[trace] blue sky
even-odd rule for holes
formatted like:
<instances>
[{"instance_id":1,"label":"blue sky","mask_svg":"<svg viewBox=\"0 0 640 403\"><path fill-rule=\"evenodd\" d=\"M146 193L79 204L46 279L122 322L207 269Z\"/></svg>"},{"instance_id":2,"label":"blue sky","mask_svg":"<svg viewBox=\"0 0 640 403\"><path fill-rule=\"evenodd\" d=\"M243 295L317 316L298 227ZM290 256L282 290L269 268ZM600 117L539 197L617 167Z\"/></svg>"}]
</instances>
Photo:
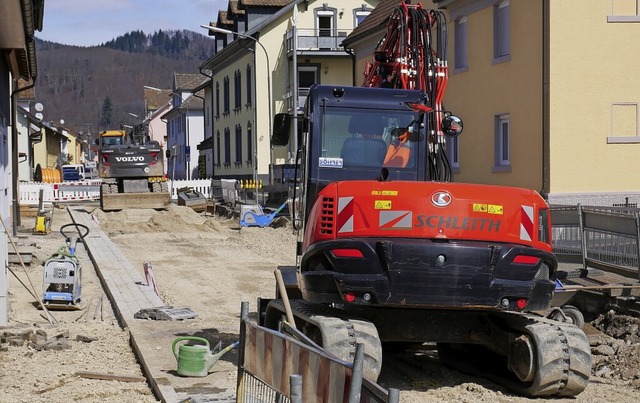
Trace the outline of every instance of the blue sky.
<instances>
[{"instance_id":1,"label":"blue sky","mask_svg":"<svg viewBox=\"0 0 640 403\"><path fill-rule=\"evenodd\" d=\"M43 30L35 33L38 38L68 45L87 46L96 46L133 30L142 30L147 35L159 30L172 30L185 29L206 34L208 33L199 26L217 20L218 10L226 10L229 0L46 0L45 4Z\"/></svg>"}]
</instances>

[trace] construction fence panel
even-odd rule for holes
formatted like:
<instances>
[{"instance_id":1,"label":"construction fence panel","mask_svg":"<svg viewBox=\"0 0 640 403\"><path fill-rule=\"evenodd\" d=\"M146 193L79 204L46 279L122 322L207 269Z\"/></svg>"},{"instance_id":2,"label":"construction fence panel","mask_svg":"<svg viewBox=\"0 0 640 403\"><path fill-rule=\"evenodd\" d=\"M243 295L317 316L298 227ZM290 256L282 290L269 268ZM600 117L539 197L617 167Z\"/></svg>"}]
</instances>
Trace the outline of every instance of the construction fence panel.
<instances>
[{"instance_id":1,"label":"construction fence panel","mask_svg":"<svg viewBox=\"0 0 640 403\"><path fill-rule=\"evenodd\" d=\"M283 333L260 326L248 318L247 314L243 313L241 323L237 394L236 402L266 402L283 403L295 401L336 403L354 402L350 383L359 381L363 384L358 402L366 403L387 402L397 403L399 398L397 393L389 393L376 384L374 388L368 388L357 375L353 364L339 360L324 351L305 344ZM292 376L299 375L302 381L302 387L293 394L297 398L292 400ZM245 304L243 303L243 312L249 311Z\"/></svg>"},{"instance_id":2,"label":"construction fence panel","mask_svg":"<svg viewBox=\"0 0 640 403\"><path fill-rule=\"evenodd\" d=\"M100 199L100 186L102 182L99 178L94 180L73 181L54 183L28 182L22 182L19 184L21 205L38 205L39 201L39 193L40 189L44 189L43 200L45 202L95 201ZM172 200L177 200L178 196L178 190L184 188L190 188L201 193L207 198L212 198L212 179L200 179L198 180L182 180L168 181L167 185L172 194L171 196Z\"/></svg>"},{"instance_id":3,"label":"construction fence panel","mask_svg":"<svg viewBox=\"0 0 640 403\"><path fill-rule=\"evenodd\" d=\"M27 182L19 183L20 205L33 205L37 206L39 203L39 194L41 188L43 191L43 202L57 203L61 202L84 201L94 201L100 199L100 188L101 180L86 180L82 181L51 183Z\"/></svg>"},{"instance_id":4,"label":"construction fence panel","mask_svg":"<svg viewBox=\"0 0 640 403\"><path fill-rule=\"evenodd\" d=\"M577 206L551 206L551 212L553 253L559 258L570 261L582 262L582 242L580 221Z\"/></svg>"},{"instance_id":5,"label":"construction fence panel","mask_svg":"<svg viewBox=\"0 0 640 403\"><path fill-rule=\"evenodd\" d=\"M208 199L212 197L212 193L211 189L212 179L198 179L194 180L168 180L168 186L171 191L171 200L178 200L178 190L185 188L190 188L202 194Z\"/></svg>"},{"instance_id":6,"label":"construction fence panel","mask_svg":"<svg viewBox=\"0 0 640 403\"><path fill-rule=\"evenodd\" d=\"M578 206L551 206L553 249L554 253L560 258L570 258L579 255L585 268L591 267L633 278L640 278L640 209L627 207Z\"/></svg>"}]
</instances>

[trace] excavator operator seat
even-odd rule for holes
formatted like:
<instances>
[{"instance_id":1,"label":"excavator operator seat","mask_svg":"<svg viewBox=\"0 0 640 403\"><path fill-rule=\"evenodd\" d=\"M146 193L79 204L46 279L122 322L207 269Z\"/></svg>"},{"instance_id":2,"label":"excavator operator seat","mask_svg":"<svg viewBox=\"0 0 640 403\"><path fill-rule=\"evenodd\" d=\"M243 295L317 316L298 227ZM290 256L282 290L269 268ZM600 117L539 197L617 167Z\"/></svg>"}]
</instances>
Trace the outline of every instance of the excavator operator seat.
<instances>
[{"instance_id":1,"label":"excavator operator seat","mask_svg":"<svg viewBox=\"0 0 640 403\"><path fill-rule=\"evenodd\" d=\"M383 139L376 138L350 137L345 140L342 147L341 156L344 166L381 167L387 152L387 146Z\"/></svg>"},{"instance_id":2,"label":"excavator operator seat","mask_svg":"<svg viewBox=\"0 0 640 403\"><path fill-rule=\"evenodd\" d=\"M363 116L353 115L349 123L349 131L353 137L346 138L342 146L341 156L344 166L381 167L387 152L387 144L382 138L382 133L384 129L384 124L383 119L379 116Z\"/></svg>"}]
</instances>

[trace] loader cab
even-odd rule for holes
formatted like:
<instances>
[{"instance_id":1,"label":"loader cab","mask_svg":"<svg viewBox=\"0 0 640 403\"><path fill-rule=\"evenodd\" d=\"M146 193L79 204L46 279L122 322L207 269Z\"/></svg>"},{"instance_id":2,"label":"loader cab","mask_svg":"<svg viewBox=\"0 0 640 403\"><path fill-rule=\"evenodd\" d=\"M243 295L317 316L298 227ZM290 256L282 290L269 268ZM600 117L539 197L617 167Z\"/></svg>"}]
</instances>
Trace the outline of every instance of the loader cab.
<instances>
[{"instance_id":1,"label":"loader cab","mask_svg":"<svg viewBox=\"0 0 640 403\"><path fill-rule=\"evenodd\" d=\"M100 133L97 145L101 148L105 147L106 148L110 147L117 146L125 145L125 139L126 135L123 130L108 130Z\"/></svg>"}]
</instances>

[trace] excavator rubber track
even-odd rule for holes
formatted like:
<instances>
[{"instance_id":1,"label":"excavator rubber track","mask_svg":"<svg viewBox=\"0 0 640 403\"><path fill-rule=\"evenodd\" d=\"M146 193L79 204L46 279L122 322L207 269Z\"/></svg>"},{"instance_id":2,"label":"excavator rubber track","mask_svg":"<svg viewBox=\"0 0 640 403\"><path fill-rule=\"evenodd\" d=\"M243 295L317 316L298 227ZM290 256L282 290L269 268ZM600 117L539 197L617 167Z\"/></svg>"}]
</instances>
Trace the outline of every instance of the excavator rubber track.
<instances>
[{"instance_id":1,"label":"excavator rubber track","mask_svg":"<svg viewBox=\"0 0 640 403\"><path fill-rule=\"evenodd\" d=\"M337 358L353 364L357 344L364 344L364 361L363 368L364 376L370 380L376 381L380 373L382 365L382 348L376 327L369 321L346 317L343 311L319 304L308 303L303 300L291 300L290 304L296 321L296 326L321 347ZM277 329L277 323L285 312L283 300L271 300L268 306L265 323L267 327Z\"/></svg>"},{"instance_id":2,"label":"excavator rubber track","mask_svg":"<svg viewBox=\"0 0 640 403\"><path fill-rule=\"evenodd\" d=\"M533 315L505 313L508 330L516 336L509 342L508 357L504 357L481 346L473 345L453 345L439 342L438 350L441 361L446 365L461 371L488 378L497 383L519 394L534 397L571 397L580 394L588 384L591 371L591 356L589 342L583 331L574 325L541 318Z\"/></svg>"}]
</instances>

